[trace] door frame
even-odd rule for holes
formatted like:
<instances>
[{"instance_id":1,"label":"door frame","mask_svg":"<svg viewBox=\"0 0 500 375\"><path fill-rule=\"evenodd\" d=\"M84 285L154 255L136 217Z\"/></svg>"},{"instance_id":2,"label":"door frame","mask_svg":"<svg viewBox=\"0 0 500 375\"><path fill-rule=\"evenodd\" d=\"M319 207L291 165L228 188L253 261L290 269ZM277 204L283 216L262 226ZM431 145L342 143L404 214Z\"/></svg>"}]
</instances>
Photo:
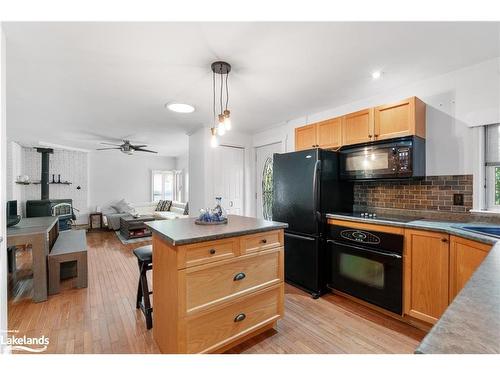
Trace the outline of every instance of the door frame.
<instances>
[{"instance_id":1,"label":"door frame","mask_svg":"<svg viewBox=\"0 0 500 375\"><path fill-rule=\"evenodd\" d=\"M257 152L259 148L275 145L279 144L282 151L283 151L283 140L279 140L268 143L259 145L254 147L254 188L255 190L253 199L254 203L253 205L255 210L255 217L257 217L258 208L257 204L258 196L258 180L259 182L258 174L260 173L257 169Z\"/></svg>"}]
</instances>

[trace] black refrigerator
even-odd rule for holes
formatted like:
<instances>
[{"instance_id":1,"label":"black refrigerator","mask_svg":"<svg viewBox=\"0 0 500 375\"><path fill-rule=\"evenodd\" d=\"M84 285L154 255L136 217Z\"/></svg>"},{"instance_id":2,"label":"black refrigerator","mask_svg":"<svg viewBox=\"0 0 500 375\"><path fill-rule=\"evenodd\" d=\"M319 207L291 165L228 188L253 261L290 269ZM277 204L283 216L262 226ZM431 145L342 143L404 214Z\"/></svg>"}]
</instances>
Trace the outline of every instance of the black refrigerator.
<instances>
[{"instance_id":1,"label":"black refrigerator","mask_svg":"<svg viewBox=\"0 0 500 375\"><path fill-rule=\"evenodd\" d=\"M353 207L353 188L352 183L339 181L339 161L337 152L315 149L281 154L274 154L273 161L273 197L272 220L288 223L288 227L285 231L285 281L306 291L316 298L326 291L326 286L328 267L324 234L326 227L325 214L331 212L351 212Z\"/></svg>"}]
</instances>

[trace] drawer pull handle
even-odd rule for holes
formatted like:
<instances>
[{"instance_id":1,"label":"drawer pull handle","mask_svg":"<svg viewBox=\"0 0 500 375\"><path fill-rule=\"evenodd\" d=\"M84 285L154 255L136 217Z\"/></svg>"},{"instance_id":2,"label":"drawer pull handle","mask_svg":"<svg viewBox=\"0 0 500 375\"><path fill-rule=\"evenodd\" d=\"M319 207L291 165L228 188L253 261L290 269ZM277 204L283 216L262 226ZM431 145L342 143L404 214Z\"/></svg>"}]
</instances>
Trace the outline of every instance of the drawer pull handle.
<instances>
[{"instance_id":1,"label":"drawer pull handle","mask_svg":"<svg viewBox=\"0 0 500 375\"><path fill-rule=\"evenodd\" d=\"M246 317L247 316L243 313L238 314L234 319L234 322L239 322L243 321Z\"/></svg>"},{"instance_id":2,"label":"drawer pull handle","mask_svg":"<svg viewBox=\"0 0 500 375\"><path fill-rule=\"evenodd\" d=\"M242 280L246 277L245 273L241 272L237 274L236 274L233 279L233 281L238 281Z\"/></svg>"},{"instance_id":3,"label":"drawer pull handle","mask_svg":"<svg viewBox=\"0 0 500 375\"><path fill-rule=\"evenodd\" d=\"M262 238L261 243L266 244L267 243L267 239L263 239Z\"/></svg>"},{"instance_id":4,"label":"drawer pull handle","mask_svg":"<svg viewBox=\"0 0 500 375\"><path fill-rule=\"evenodd\" d=\"M211 249L210 248L209 253L212 255L216 253L216 250L215 249Z\"/></svg>"}]
</instances>

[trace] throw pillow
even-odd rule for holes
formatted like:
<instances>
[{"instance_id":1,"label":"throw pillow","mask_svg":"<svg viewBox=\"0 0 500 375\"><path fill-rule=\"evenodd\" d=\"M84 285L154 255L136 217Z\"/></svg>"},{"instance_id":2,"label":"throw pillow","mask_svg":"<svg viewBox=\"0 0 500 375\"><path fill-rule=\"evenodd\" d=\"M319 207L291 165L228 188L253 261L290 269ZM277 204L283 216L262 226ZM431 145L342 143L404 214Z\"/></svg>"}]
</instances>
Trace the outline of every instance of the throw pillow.
<instances>
[{"instance_id":1,"label":"throw pillow","mask_svg":"<svg viewBox=\"0 0 500 375\"><path fill-rule=\"evenodd\" d=\"M131 213L134 211L133 207L131 207L129 203L128 203L123 199L110 207L114 208L118 213Z\"/></svg>"},{"instance_id":2,"label":"throw pillow","mask_svg":"<svg viewBox=\"0 0 500 375\"><path fill-rule=\"evenodd\" d=\"M172 205L172 201L170 200L166 200L165 206L163 210L164 211L170 211Z\"/></svg>"},{"instance_id":3,"label":"throw pillow","mask_svg":"<svg viewBox=\"0 0 500 375\"><path fill-rule=\"evenodd\" d=\"M155 211L162 211L162 207L163 207L165 201L163 200L159 200L157 206L156 205Z\"/></svg>"}]
</instances>

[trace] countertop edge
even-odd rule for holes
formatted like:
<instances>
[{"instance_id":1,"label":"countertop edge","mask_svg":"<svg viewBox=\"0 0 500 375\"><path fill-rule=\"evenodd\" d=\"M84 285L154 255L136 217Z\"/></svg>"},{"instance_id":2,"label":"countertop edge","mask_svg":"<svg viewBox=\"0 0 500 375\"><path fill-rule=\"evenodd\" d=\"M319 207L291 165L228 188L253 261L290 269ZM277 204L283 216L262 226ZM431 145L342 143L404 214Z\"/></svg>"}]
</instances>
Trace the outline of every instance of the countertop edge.
<instances>
[{"instance_id":1,"label":"countertop edge","mask_svg":"<svg viewBox=\"0 0 500 375\"><path fill-rule=\"evenodd\" d=\"M176 241L155 228L152 227L145 223L152 231L173 246L178 246L217 240L221 239L234 237L276 230L286 229L289 226L286 224L279 224L268 227L264 227L260 228L243 230L220 234L212 235L206 235L208 236L192 239L178 240Z\"/></svg>"}]
</instances>

